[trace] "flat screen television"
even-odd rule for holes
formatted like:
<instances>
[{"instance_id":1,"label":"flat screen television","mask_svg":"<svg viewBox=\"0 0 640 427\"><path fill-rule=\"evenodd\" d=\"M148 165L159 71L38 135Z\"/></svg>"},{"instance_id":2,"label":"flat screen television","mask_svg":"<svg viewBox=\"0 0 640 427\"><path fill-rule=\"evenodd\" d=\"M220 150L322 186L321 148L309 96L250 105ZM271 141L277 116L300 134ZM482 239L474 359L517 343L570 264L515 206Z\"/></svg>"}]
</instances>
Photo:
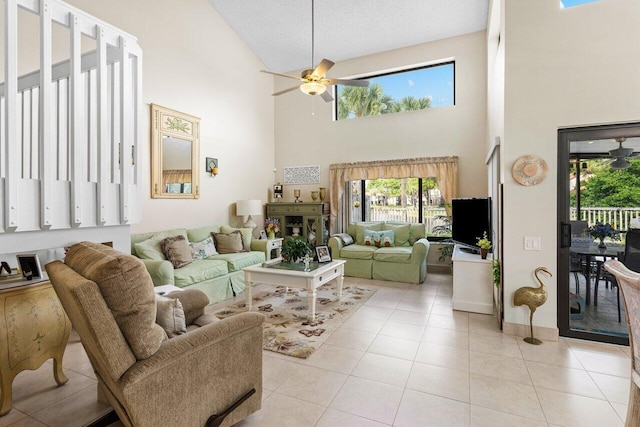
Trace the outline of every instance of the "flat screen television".
<instances>
[{"instance_id":1,"label":"flat screen television","mask_svg":"<svg viewBox=\"0 0 640 427\"><path fill-rule=\"evenodd\" d=\"M490 241L492 238L491 205L491 198L460 198L458 199L452 199L452 239L457 243L473 248L477 248L477 239L482 236L485 231Z\"/></svg>"}]
</instances>

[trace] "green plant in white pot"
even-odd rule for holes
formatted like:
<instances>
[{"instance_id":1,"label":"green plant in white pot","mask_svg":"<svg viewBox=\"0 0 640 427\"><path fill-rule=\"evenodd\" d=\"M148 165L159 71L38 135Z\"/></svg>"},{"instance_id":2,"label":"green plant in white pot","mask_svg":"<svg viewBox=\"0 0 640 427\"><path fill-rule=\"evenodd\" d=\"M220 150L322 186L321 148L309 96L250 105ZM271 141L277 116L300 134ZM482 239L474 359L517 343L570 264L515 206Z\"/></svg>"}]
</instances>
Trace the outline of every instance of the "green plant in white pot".
<instances>
[{"instance_id":1,"label":"green plant in white pot","mask_svg":"<svg viewBox=\"0 0 640 427\"><path fill-rule=\"evenodd\" d=\"M297 262L305 257L305 255L312 255L312 249L311 245L307 242L301 239L289 238L284 242L281 253L283 258L283 262Z\"/></svg>"}]
</instances>

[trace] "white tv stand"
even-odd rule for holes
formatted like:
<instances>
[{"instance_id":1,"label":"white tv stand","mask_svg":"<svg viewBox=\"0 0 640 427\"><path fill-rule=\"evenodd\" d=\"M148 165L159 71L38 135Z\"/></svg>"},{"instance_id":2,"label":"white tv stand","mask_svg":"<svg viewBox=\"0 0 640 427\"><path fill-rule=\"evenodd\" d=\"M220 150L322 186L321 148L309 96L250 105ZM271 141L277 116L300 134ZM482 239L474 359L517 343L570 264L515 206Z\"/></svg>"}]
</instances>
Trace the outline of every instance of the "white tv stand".
<instances>
[{"instance_id":1,"label":"white tv stand","mask_svg":"<svg viewBox=\"0 0 640 427\"><path fill-rule=\"evenodd\" d=\"M484 261L480 255L472 254L462 251L460 245L455 245L452 257L453 265L453 296L452 301L453 309L458 310L486 314L493 314L494 310L493 301L492 258L491 253Z\"/></svg>"}]
</instances>

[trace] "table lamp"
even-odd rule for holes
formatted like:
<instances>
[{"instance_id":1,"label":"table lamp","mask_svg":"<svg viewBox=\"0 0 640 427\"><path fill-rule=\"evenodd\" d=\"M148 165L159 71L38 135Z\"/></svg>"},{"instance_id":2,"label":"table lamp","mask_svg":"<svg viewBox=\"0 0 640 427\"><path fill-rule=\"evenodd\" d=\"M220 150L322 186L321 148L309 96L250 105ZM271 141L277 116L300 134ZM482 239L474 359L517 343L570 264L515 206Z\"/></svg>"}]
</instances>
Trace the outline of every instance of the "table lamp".
<instances>
[{"instance_id":1,"label":"table lamp","mask_svg":"<svg viewBox=\"0 0 640 427\"><path fill-rule=\"evenodd\" d=\"M256 224L252 219L252 215L258 215L262 214L262 204L261 200L239 200L236 204L236 214L239 216L248 216L247 220L242 226L246 228L254 229L258 226Z\"/></svg>"}]
</instances>

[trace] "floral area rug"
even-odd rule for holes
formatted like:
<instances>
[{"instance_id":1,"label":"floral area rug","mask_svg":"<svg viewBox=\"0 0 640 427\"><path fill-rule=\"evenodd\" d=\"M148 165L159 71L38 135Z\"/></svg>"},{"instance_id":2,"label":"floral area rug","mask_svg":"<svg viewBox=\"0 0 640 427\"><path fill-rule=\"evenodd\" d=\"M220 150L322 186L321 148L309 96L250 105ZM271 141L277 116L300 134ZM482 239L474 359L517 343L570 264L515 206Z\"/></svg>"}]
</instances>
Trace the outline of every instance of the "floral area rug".
<instances>
[{"instance_id":1,"label":"floral area rug","mask_svg":"<svg viewBox=\"0 0 640 427\"><path fill-rule=\"evenodd\" d=\"M375 293L375 289L355 285L343 286L342 300L338 303L337 294L337 285L333 282L318 288L316 300L316 321L308 321L307 290L280 286L253 294L253 309L265 314L266 320L264 324L263 349L285 354L291 356L306 359L346 320ZM236 304L230 305L215 312L216 316L221 319L247 311L246 304L242 301Z\"/></svg>"}]
</instances>

